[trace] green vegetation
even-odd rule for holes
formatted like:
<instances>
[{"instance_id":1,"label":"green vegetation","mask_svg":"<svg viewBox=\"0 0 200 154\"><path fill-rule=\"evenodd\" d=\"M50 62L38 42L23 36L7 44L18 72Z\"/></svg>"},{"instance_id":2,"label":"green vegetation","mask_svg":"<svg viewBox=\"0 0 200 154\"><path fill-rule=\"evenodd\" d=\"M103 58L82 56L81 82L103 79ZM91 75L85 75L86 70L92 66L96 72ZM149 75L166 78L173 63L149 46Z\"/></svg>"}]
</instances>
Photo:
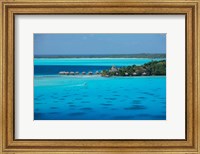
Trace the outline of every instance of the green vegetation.
<instances>
[{"instance_id":1,"label":"green vegetation","mask_svg":"<svg viewBox=\"0 0 200 154\"><path fill-rule=\"evenodd\" d=\"M163 60L159 61L152 61L143 65L139 66L133 65L134 66L129 66L117 68L114 65L111 69L107 70L102 70L104 71L100 74L103 76L109 77L110 76L153 76L166 75L166 60Z\"/></svg>"}]
</instances>

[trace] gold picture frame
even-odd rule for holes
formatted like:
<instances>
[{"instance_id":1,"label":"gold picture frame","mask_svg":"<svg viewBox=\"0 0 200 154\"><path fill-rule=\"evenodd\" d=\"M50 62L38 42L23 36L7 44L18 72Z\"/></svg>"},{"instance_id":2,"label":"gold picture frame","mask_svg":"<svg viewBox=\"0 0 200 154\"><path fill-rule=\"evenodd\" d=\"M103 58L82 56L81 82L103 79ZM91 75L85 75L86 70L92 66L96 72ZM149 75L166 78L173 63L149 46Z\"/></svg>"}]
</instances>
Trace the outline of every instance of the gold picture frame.
<instances>
[{"instance_id":1,"label":"gold picture frame","mask_svg":"<svg viewBox=\"0 0 200 154\"><path fill-rule=\"evenodd\" d=\"M200 96L198 92L200 87L200 52L199 48L200 44L200 19L200 8L199 10L200 0L146 0L142 1L138 0L52 0L2 0L0 3L1 12L0 21L0 35L1 39L0 44L0 67L1 65L0 74L0 90L1 88L0 97L1 98L0 105L0 134L1 138L0 142L1 146L0 153L8 154L21 153L93 153L172 153L200 153L200 121L199 100ZM14 20L16 14L45 14L49 15L54 14L156 14L184 14L186 18L186 90L186 139L182 140L117 140L16 140L14 137L14 132L15 128L14 123L14 97L15 99L14 88L15 83L14 78L14 59L15 55L14 28Z\"/></svg>"}]
</instances>

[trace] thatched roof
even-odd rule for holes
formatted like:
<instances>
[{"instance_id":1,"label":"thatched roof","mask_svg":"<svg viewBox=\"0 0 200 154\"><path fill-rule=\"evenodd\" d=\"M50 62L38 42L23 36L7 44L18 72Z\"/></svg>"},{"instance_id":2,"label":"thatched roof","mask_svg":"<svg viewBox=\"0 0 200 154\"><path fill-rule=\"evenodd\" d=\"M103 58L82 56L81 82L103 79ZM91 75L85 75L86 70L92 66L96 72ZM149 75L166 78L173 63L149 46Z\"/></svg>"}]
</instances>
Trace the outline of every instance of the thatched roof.
<instances>
[{"instance_id":1,"label":"thatched roof","mask_svg":"<svg viewBox=\"0 0 200 154\"><path fill-rule=\"evenodd\" d=\"M144 76L148 74L145 72L143 72L142 75L144 75Z\"/></svg>"},{"instance_id":2,"label":"thatched roof","mask_svg":"<svg viewBox=\"0 0 200 154\"><path fill-rule=\"evenodd\" d=\"M65 71L63 71L59 72L60 75L64 75L65 73Z\"/></svg>"},{"instance_id":3,"label":"thatched roof","mask_svg":"<svg viewBox=\"0 0 200 154\"><path fill-rule=\"evenodd\" d=\"M131 75L137 75L137 73L135 72Z\"/></svg>"},{"instance_id":4,"label":"thatched roof","mask_svg":"<svg viewBox=\"0 0 200 154\"><path fill-rule=\"evenodd\" d=\"M115 72L119 70L114 66L113 65L109 71L111 72Z\"/></svg>"}]
</instances>

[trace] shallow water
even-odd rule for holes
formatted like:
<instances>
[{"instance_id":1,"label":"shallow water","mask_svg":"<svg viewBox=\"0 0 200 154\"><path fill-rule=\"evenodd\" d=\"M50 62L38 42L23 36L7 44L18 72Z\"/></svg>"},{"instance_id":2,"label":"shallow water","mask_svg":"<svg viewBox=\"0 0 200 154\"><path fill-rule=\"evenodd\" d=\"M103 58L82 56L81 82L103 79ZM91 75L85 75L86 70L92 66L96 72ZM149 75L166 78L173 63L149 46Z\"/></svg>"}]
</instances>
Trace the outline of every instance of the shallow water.
<instances>
[{"instance_id":1,"label":"shallow water","mask_svg":"<svg viewBox=\"0 0 200 154\"><path fill-rule=\"evenodd\" d=\"M98 76L67 76L51 75L53 76L45 75L39 75L34 77L34 120L166 120L166 76L156 77L114 77L106 78Z\"/></svg>"},{"instance_id":2,"label":"shallow water","mask_svg":"<svg viewBox=\"0 0 200 154\"><path fill-rule=\"evenodd\" d=\"M149 62L153 60L163 60L161 59L157 59L139 58L34 58L34 65L59 65L72 66L70 65L77 66L112 66L112 65L119 66L129 66L134 64L137 65L141 65L145 63Z\"/></svg>"}]
</instances>

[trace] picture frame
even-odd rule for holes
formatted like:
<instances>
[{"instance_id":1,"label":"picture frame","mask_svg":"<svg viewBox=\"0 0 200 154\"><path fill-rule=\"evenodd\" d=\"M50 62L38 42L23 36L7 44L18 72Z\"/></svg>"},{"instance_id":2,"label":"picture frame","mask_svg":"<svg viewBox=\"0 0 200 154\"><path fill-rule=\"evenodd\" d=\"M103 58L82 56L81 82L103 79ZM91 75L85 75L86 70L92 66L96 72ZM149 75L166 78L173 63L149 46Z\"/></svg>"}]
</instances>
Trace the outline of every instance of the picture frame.
<instances>
[{"instance_id":1,"label":"picture frame","mask_svg":"<svg viewBox=\"0 0 200 154\"><path fill-rule=\"evenodd\" d=\"M19 0L11 1L4 0L0 2L1 13L0 22L1 23L0 28L1 39L0 46L1 67L0 71L1 91L0 96L1 100L0 105L0 119L1 123L0 127L1 145L1 153L45 153L199 153L200 143L200 125L199 118L200 114L199 109L199 96L198 92L200 87L199 71L200 63L199 44L200 46L200 32L199 21L200 12L199 8L200 0L188 0L190 1L175 0L171 1L167 0L143 0L145 1L129 0L124 1L118 0L95 0L91 1L85 0L81 1L59 0L39 0L35 1L29 0ZM139 139L101 139L97 140L87 139L76 139L72 140L46 139L41 140L33 139L15 139L15 123L15 109L15 62L14 60L17 53L15 53L15 43L14 39L15 30L14 26L15 16L21 14L25 15L37 14L42 15L65 14L118 14L127 15L125 14L166 15L174 15L181 14L186 16L186 39L185 43L186 47L186 100L186 133L186 139L167 139L153 140L149 139L145 140Z\"/></svg>"}]
</instances>

